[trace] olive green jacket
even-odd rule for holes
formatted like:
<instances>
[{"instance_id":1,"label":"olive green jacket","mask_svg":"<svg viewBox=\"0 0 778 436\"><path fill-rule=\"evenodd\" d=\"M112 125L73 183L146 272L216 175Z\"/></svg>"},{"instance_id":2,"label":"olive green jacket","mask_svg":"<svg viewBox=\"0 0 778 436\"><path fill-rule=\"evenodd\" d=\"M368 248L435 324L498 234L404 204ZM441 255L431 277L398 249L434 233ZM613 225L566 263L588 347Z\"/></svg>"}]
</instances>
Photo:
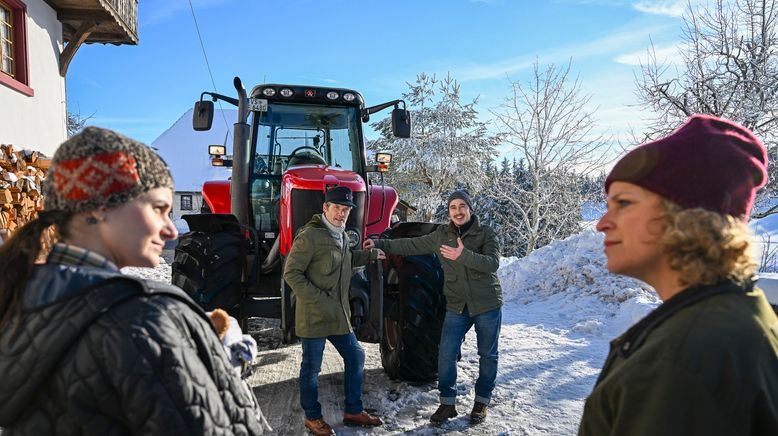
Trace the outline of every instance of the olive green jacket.
<instances>
[{"instance_id":1,"label":"olive green jacket","mask_svg":"<svg viewBox=\"0 0 778 436\"><path fill-rule=\"evenodd\" d=\"M441 225L431 233L419 237L396 239L380 239L375 241L376 247L390 253L406 255L438 254L444 273L444 292L447 302L447 310L459 313L467 306L469 314L473 316L502 307L502 291L496 272L499 268L500 248L494 232L491 228L479 224L477 217L473 215L474 221L469 229L462 235L463 251L457 260L449 260L440 255L440 248L443 244L457 248L457 239L460 235L457 226L452 223Z\"/></svg>"},{"instance_id":2,"label":"olive green jacket","mask_svg":"<svg viewBox=\"0 0 778 436\"><path fill-rule=\"evenodd\" d=\"M686 289L663 304L611 343L611 349L595 387L585 403L579 434L584 436L631 435L725 436L778 435L778 319L761 291L751 286L741 287L729 282L713 286L700 286Z\"/></svg>"},{"instance_id":3,"label":"olive green jacket","mask_svg":"<svg viewBox=\"0 0 778 436\"><path fill-rule=\"evenodd\" d=\"M343 249L339 248L323 222L321 214L316 214L306 225L301 228L285 261L283 278L292 290L296 298L295 307L295 326L297 336L305 338L316 338L346 334L352 331L350 323L349 290L353 267L367 264L369 260L377 258L377 251L349 250L347 237L343 235Z\"/></svg>"}]
</instances>

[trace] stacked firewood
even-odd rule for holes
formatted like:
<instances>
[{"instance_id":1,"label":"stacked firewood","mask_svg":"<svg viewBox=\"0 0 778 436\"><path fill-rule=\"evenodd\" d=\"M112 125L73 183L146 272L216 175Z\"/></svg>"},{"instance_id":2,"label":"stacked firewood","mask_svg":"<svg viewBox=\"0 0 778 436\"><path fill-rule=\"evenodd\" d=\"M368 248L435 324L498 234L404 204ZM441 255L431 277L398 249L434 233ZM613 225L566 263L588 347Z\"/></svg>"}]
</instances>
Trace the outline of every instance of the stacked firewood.
<instances>
[{"instance_id":1,"label":"stacked firewood","mask_svg":"<svg viewBox=\"0 0 778 436\"><path fill-rule=\"evenodd\" d=\"M11 145L0 145L0 242L8 238L13 231L36 217L38 212L43 210L43 201L42 186L46 178L46 172L51 163L51 159L47 158L38 152L29 150L17 150Z\"/></svg>"}]
</instances>

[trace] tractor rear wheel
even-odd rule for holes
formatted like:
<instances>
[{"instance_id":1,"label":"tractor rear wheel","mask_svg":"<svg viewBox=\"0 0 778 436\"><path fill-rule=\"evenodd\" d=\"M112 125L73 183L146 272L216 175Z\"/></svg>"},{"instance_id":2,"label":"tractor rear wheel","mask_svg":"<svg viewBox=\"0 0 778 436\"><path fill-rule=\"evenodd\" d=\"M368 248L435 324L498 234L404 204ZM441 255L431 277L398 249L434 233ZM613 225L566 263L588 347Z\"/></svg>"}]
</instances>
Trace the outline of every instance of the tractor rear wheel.
<instances>
[{"instance_id":1,"label":"tractor rear wheel","mask_svg":"<svg viewBox=\"0 0 778 436\"><path fill-rule=\"evenodd\" d=\"M194 231L181 236L175 251L175 255L172 267L172 283L187 292L204 310L208 311L219 308L235 313L240 299L242 246L245 242L240 234L225 232L210 233Z\"/></svg>"},{"instance_id":2,"label":"tractor rear wheel","mask_svg":"<svg viewBox=\"0 0 778 436\"><path fill-rule=\"evenodd\" d=\"M387 289L384 305L384 328L380 347L382 364L390 378L405 380L411 382L427 382L437 378L438 347L445 310L445 299L442 293L443 277L439 261L435 255L426 256L408 256L403 259L401 266L392 266L387 273L386 285ZM396 274L396 279L391 278Z\"/></svg>"}]
</instances>

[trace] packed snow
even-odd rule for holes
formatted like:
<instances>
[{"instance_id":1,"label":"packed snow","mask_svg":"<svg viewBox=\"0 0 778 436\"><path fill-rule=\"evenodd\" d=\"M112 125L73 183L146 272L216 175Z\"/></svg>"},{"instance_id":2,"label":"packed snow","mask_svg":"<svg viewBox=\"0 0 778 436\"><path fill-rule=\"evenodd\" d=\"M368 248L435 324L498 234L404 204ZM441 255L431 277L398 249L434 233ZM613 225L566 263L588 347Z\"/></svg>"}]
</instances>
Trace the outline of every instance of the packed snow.
<instances>
[{"instance_id":1,"label":"packed snow","mask_svg":"<svg viewBox=\"0 0 778 436\"><path fill-rule=\"evenodd\" d=\"M384 417L385 425L375 429L347 429L348 434L414 434L563 435L576 433L585 398L591 390L608 350L608 343L659 304L656 294L641 282L607 273L602 246L602 236L594 231L588 230L564 240L554 242L523 259L503 258L498 272L504 293L503 322L500 339L500 364L497 381L487 421L472 427L467 417L474 399L474 385L479 370L474 330L467 335L458 369L458 417L439 427L430 426L427 421L439 402L434 384L415 386L381 377L371 377L365 380L363 402ZM125 273L170 282L170 265L162 263L157 269L125 268ZM381 367L378 346L364 343L367 356L366 366Z\"/></svg>"}]
</instances>

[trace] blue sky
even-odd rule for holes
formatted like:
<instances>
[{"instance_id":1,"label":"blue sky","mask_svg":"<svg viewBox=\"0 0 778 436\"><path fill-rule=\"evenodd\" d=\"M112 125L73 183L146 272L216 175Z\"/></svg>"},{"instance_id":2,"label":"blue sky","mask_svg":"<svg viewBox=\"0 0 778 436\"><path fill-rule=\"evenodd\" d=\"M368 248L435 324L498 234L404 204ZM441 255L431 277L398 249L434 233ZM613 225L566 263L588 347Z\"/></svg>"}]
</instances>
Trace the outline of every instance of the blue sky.
<instances>
[{"instance_id":1,"label":"blue sky","mask_svg":"<svg viewBox=\"0 0 778 436\"><path fill-rule=\"evenodd\" d=\"M508 78L526 81L536 58L543 65L572 63L573 73L579 76L584 92L592 95L592 107L596 107L601 131L618 135L641 126L639 108L635 107L633 75L651 40L660 53L671 55L681 35L681 14L685 0L192 0L218 92L234 96L232 77L239 75L247 88L265 82L345 87L361 91L369 105L398 98L420 71L445 76L448 71L460 82L462 95L469 100L477 96L483 119L489 117L488 109L498 106L508 92ZM150 144L198 100L201 91L213 90L196 32L188 0L141 0L139 4L139 46L82 45L70 66L67 77L68 110L94 116L88 123L112 128Z\"/></svg>"}]
</instances>

